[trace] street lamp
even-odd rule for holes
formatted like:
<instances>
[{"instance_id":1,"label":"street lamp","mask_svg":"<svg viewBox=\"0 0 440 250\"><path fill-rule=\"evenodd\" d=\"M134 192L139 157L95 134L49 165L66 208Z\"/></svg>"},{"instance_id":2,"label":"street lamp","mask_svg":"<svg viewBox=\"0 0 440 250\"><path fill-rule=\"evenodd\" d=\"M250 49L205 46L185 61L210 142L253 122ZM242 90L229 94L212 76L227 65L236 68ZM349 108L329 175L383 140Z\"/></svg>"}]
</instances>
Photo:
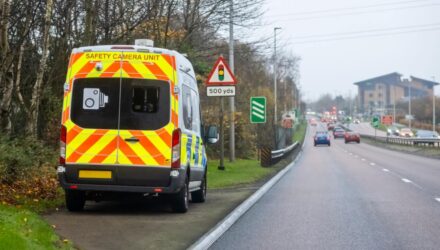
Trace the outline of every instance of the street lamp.
<instances>
[{"instance_id":1,"label":"street lamp","mask_svg":"<svg viewBox=\"0 0 440 250\"><path fill-rule=\"evenodd\" d=\"M411 94L411 82L412 81L408 80L408 89L409 87L408 92L409 98L408 113L409 129L411 129L411 124L412 120L411 113L411 97L412 99Z\"/></svg>"},{"instance_id":2,"label":"street lamp","mask_svg":"<svg viewBox=\"0 0 440 250\"><path fill-rule=\"evenodd\" d=\"M432 89L433 105L433 112L432 116L433 116L432 120L433 128L433 132L437 131L436 130L436 121L435 100L435 85L432 85ZM436 77L432 76L433 80L433 82L435 82L435 78Z\"/></svg>"},{"instance_id":3,"label":"street lamp","mask_svg":"<svg viewBox=\"0 0 440 250\"><path fill-rule=\"evenodd\" d=\"M277 30L279 30L282 28L280 27L275 27L274 30L274 67L273 65L274 71L274 123L276 126L277 122L277 64L276 43L276 38Z\"/></svg>"}]
</instances>

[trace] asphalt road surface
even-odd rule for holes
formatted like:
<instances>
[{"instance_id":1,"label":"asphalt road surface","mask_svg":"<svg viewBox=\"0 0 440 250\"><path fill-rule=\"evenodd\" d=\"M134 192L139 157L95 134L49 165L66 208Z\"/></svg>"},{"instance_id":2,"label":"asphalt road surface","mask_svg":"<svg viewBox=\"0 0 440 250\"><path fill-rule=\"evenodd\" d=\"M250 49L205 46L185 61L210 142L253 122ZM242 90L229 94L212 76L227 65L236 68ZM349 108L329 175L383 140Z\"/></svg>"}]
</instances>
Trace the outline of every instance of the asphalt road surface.
<instances>
[{"instance_id":1,"label":"asphalt road surface","mask_svg":"<svg viewBox=\"0 0 440 250\"><path fill-rule=\"evenodd\" d=\"M364 144L344 144L343 140L332 140L332 146L313 147L312 135L316 129L312 127L307 135L306 142L302 156L294 167L214 244L210 249L440 249L440 161L387 150ZM321 123L317 128L322 130Z\"/></svg>"}]
</instances>

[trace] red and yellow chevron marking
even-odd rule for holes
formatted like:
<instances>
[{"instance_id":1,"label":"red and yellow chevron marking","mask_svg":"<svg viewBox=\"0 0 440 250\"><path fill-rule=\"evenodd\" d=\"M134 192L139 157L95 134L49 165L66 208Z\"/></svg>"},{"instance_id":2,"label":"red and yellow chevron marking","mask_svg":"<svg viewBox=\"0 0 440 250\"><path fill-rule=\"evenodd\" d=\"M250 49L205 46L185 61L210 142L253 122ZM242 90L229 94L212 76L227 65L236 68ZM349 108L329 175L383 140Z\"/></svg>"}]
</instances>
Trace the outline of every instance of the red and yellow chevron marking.
<instances>
[{"instance_id":1,"label":"red and yellow chevron marking","mask_svg":"<svg viewBox=\"0 0 440 250\"><path fill-rule=\"evenodd\" d=\"M66 80L69 87L64 94L62 118L62 123L67 129L67 139L66 162L72 164L114 164L160 166L169 166L171 154L171 133L178 124L178 98L173 93L176 76L176 69L174 57L167 55L132 52L85 52L71 55ZM70 106L72 94L72 86L74 79L83 78L99 78L134 78L163 80L170 82L171 102L171 120L169 124L156 131L116 130L94 129L81 128L73 123L70 119ZM139 142L128 142L124 140L131 137L139 138ZM98 71L96 67L97 63L102 64L102 70Z\"/></svg>"}]
</instances>

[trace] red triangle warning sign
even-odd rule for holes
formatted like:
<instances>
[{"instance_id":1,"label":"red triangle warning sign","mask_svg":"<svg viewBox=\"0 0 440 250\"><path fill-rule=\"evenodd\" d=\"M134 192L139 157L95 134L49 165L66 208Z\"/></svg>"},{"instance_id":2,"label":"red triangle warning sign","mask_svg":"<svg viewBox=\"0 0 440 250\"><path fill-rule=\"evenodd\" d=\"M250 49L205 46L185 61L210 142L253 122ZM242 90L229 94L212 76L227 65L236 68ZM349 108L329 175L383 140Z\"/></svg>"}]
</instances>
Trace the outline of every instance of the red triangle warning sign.
<instances>
[{"instance_id":1,"label":"red triangle warning sign","mask_svg":"<svg viewBox=\"0 0 440 250\"><path fill-rule=\"evenodd\" d=\"M219 57L214 65L214 66L209 75L206 84L209 85L234 85L236 84L236 80L229 67L224 60L223 57Z\"/></svg>"}]
</instances>

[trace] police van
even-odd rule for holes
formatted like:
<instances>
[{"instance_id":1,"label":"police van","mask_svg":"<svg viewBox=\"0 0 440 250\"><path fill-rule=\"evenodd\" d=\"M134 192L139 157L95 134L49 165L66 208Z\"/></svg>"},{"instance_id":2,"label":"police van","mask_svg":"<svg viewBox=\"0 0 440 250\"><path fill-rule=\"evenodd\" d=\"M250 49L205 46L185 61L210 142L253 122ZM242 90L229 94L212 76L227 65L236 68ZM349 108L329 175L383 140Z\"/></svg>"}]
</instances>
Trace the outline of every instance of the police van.
<instances>
[{"instance_id":1,"label":"police van","mask_svg":"<svg viewBox=\"0 0 440 250\"><path fill-rule=\"evenodd\" d=\"M170 197L172 211L186 213L190 197L193 202L205 202L207 183L207 161L205 149L206 143L215 143L218 139L217 127L213 126L206 128L202 125L199 96L195 75L192 65L183 55L175 51L153 47L151 40L137 40L135 45L115 45L82 47L73 49L69 62L64 91L60 144L60 163L57 170L59 181L65 191L66 205L69 211L79 211L83 209L86 201L103 194L119 192L124 193L165 194Z\"/></svg>"}]
</instances>

